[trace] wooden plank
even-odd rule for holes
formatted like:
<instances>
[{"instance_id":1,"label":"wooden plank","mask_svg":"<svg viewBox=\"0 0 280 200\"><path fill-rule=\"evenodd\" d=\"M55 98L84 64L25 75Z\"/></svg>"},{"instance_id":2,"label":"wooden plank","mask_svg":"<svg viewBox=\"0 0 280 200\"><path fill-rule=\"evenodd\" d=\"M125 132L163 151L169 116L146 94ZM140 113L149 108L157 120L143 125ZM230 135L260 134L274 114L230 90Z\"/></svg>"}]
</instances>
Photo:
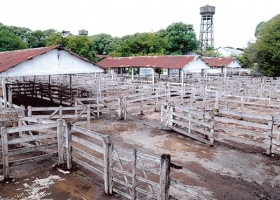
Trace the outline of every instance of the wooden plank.
<instances>
[{"instance_id":1,"label":"wooden plank","mask_svg":"<svg viewBox=\"0 0 280 200\"><path fill-rule=\"evenodd\" d=\"M132 188L132 185L115 177L113 177L113 182L116 182L128 188Z\"/></svg>"},{"instance_id":2,"label":"wooden plank","mask_svg":"<svg viewBox=\"0 0 280 200\"><path fill-rule=\"evenodd\" d=\"M16 144L28 142L40 140L49 138L53 138L57 136L57 134L55 133L47 135L39 135L31 136L27 136L23 138L16 138L8 141L8 144Z\"/></svg>"},{"instance_id":3,"label":"wooden plank","mask_svg":"<svg viewBox=\"0 0 280 200\"><path fill-rule=\"evenodd\" d=\"M96 168L95 168L89 164L77 158L73 157L72 156L72 160L78 164L79 165L80 165L89 170L93 173L97 175L101 178L103 179L104 177L104 175L102 171Z\"/></svg>"},{"instance_id":4,"label":"wooden plank","mask_svg":"<svg viewBox=\"0 0 280 200\"><path fill-rule=\"evenodd\" d=\"M173 130L174 130L180 133L189 137L197 140L206 144L210 144L210 141L196 135L189 133L186 131L179 128L172 126L174 127L168 127L171 128Z\"/></svg>"},{"instance_id":5,"label":"wooden plank","mask_svg":"<svg viewBox=\"0 0 280 200\"><path fill-rule=\"evenodd\" d=\"M113 186L113 191L127 198L127 199L131 199L131 196L126 193L121 191L114 187Z\"/></svg>"},{"instance_id":6,"label":"wooden plank","mask_svg":"<svg viewBox=\"0 0 280 200\"><path fill-rule=\"evenodd\" d=\"M84 139L80 138L76 136L72 135L72 141L76 142L93 150L102 154L104 153L104 151L103 147L97 145Z\"/></svg>"},{"instance_id":7,"label":"wooden plank","mask_svg":"<svg viewBox=\"0 0 280 200\"><path fill-rule=\"evenodd\" d=\"M142 153L140 153L138 151L137 156L142 158L145 159L157 162L158 163L160 163L160 158L146 154Z\"/></svg>"},{"instance_id":8,"label":"wooden plank","mask_svg":"<svg viewBox=\"0 0 280 200\"><path fill-rule=\"evenodd\" d=\"M179 121L174 119L169 120L173 123L177 124L181 126L183 127L181 128L185 128L190 129L197 132L202 134L210 136L209 135L211 134L210 130L208 131L207 131L202 128L197 128L192 124L190 125L186 124L186 122Z\"/></svg>"},{"instance_id":9,"label":"wooden plank","mask_svg":"<svg viewBox=\"0 0 280 200\"><path fill-rule=\"evenodd\" d=\"M157 183L146 178L144 178L140 176L136 176L136 179L143 182L153 186L159 188L159 183Z\"/></svg>"},{"instance_id":10,"label":"wooden plank","mask_svg":"<svg viewBox=\"0 0 280 200\"><path fill-rule=\"evenodd\" d=\"M103 141L103 135L100 134L89 130L75 125L73 125L72 128L73 131L77 131L78 132L89 136L99 140L102 141Z\"/></svg>"},{"instance_id":11,"label":"wooden plank","mask_svg":"<svg viewBox=\"0 0 280 200\"><path fill-rule=\"evenodd\" d=\"M45 154L42 155L29 158L27 158L23 159L10 162L9 163L10 167L18 166L24 164L29 163L36 162L49 159L52 157L54 157L58 155L56 151L55 153Z\"/></svg>"},{"instance_id":12,"label":"wooden plank","mask_svg":"<svg viewBox=\"0 0 280 200\"><path fill-rule=\"evenodd\" d=\"M269 128L267 124L263 124L259 123L251 122L243 120L231 119L232 118L220 117L215 116L214 118L214 122L215 121L226 123L231 123L241 125L243 125L247 127L249 126L251 127L265 129Z\"/></svg>"},{"instance_id":13,"label":"wooden plank","mask_svg":"<svg viewBox=\"0 0 280 200\"><path fill-rule=\"evenodd\" d=\"M56 128L57 126L56 122L52 123L54 124L42 124L30 125L26 126L14 127L7 128L7 132L8 134L12 133L16 133L22 131L34 131L44 129L52 128Z\"/></svg>"},{"instance_id":14,"label":"wooden plank","mask_svg":"<svg viewBox=\"0 0 280 200\"><path fill-rule=\"evenodd\" d=\"M191 115L191 117L187 116L174 112L170 112L170 114L171 114L178 117L183 118L181 119L186 120L183 122L189 122L189 121L197 124L200 125L210 128L214 127L213 126L212 124L208 123L207 123L201 120L205 120L203 118L200 120L194 119L193 117L195 116Z\"/></svg>"},{"instance_id":15,"label":"wooden plank","mask_svg":"<svg viewBox=\"0 0 280 200\"><path fill-rule=\"evenodd\" d=\"M265 120L269 121L267 120L272 120L272 116L261 115L259 114L255 114L240 112L225 110L219 110L219 114L230 115L231 115L241 118L241 117L244 118L244 117L249 118L256 119Z\"/></svg>"},{"instance_id":16,"label":"wooden plank","mask_svg":"<svg viewBox=\"0 0 280 200\"><path fill-rule=\"evenodd\" d=\"M138 192L150 197L153 199L159 199L159 195L157 195L157 194L146 191L145 190L138 187L137 187L134 189Z\"/></svg>"},{"instance_id":17,"label":"wooden plank","mask_svg":"<svg viewBox=\"0 0 280 200\"><path fill-rule=\"evenodd\" d=\"M261 138L267 139L268 137L267 130L264 130L263 133L261 133L253 131L247 130L245 126L244 129L239 128L235 127L233 128L225 126L217 125L215 125L215 130L221 130L234 133L238 135L243 135L256 137Z\"/></svg>"},{"instance_id":18,"label":"wooden plank","mask_svg":"<svg viewBox=\"0 0 280 200\"><path fill-rule=\"evenodd\" d=\"M120 174L128 176L132 178L132 174L123 170L121 170L117 168L113 167L113 171L114 171Z\"/></svg>"},{"instance_id":19,"label":"wooden plank","mask_svg":"<svg viewBox=\"0 0 280 200\"><path fill-rule=\"evenodd\" d=\"M17 155L19 154L31 152L36 151L41 151L52 148L57 148L57 144L56 142L54 143L45 144L38 146L36 146L21 148L9 151L9 156Z\"/></svg>"},{"instance_id":20,"label":"wooden plank","mask_svg":"<svg viewBox=\"0 0 280 200\"><path fill-rule=\"evenodd\" d=\"M73 152L75 152L83 157L96 164L102 167L104 167L104 161L96 157L91 155L92 154L86 153L86 152L79 149L75 147L72 147Z\"/></svg>"},{"instance_id":21,"label":"wooden plank","mask_svg":"<svg viewBox=\"0 0 280 200\"><path fill-rule=\"evenodd\" d=\"M243 138L238 138L233 136L221 134L219 133L214 133L215 138L220 139L224 139L232 141L239 143L241 143L254 146L259 147L261 147L265 149L268 146L264 143L262 143L250 140Z\"/></svg>"}]
</instances>

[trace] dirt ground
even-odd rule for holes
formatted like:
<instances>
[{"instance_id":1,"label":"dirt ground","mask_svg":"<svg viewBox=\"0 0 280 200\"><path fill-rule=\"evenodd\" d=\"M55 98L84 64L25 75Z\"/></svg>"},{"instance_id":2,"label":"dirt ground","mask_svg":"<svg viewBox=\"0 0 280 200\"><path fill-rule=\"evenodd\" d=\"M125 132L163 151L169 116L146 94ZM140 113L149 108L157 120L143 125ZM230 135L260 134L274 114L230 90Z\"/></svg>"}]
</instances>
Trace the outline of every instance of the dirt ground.
<instances>
[{"instance_id":1,"label":"dirt ground","mask_svg":"<svg viewBox=\"0 0 280 200\"><path fill-rule=\"evenodd\" d=\"M224 199L229 200L244 199L269 199L273 200L280 199L280 160L279 156L267 156L263 154L264 150L248 146L243 146L234 144L217 143L212 147L178 134L175 132L167 129L159 122L160 116L159 112L144 114L144 116L129 116L127 121L118 119L113 113L103 113L100 119L92 120L91 126L91 130L103 134L109 134L114 144L128 149L137 148L137 151L150 154L158 157L164 153L170 154L172 162L184 167L180 170L171 170L171 178L179 181L190 188L192 195L186 196L181 196L181 199ZM125 199L118 195L106 196L103 191L102 181L97 177L81 167L75 165L71 171L67 171L64 166L56 166L56 158L38 163L25 164L19 167L12 168L11 173L12 178L8 181L2 181L0 184L0 199L52 199L56 200L65 199L73 200L78 199L96 200L111 199ZM79 125L86 126L85 122L78 122Z\"/></svg>"}]
</instances>

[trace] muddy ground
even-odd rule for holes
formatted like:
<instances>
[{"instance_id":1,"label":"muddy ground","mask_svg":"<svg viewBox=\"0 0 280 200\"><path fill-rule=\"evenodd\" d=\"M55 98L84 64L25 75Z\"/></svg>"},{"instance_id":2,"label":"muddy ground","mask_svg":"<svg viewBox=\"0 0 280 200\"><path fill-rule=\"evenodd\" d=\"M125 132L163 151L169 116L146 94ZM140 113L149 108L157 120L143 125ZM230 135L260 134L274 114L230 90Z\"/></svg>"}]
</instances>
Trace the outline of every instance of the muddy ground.
<instances>
[{"instance_id":1,"label":"muddy ground","mask_svg":"<svg viewBox=\"0 0 280 200\"><path fill-rule=\"evenodd\" d=\"M91 129L102 134L109 134L112 141L117 145L128 149L137 148L138 152L146 153L160 157L161 154L166 153L170 154L172 162L184 167L180 170L171 170L171 178L176 179L191 189L193 195L187 196L181 196L181 199L227 199L231 200L242 199L280 199L280 160L279 156L268 156L263 153L265 150L252 147L218 142L212 147L178 134L175 132L167 129L159 122L160 116L159 112L142 115L129 116L127 121L118 119L113 113L103 113L100 119L91 120ZM78 166L74 165L74 167L71 171L67 171L64 166L55 166L56 158L44 162L28 164L13 168L11 172L12 179L6 182L1 181L0 188L0 199L76 199L125 199L116 194L110 197L105 195L103 191L102 181L92 174ZM86 126L85 122L78 122L81 126Z\"/></svg>"}]
</instances>

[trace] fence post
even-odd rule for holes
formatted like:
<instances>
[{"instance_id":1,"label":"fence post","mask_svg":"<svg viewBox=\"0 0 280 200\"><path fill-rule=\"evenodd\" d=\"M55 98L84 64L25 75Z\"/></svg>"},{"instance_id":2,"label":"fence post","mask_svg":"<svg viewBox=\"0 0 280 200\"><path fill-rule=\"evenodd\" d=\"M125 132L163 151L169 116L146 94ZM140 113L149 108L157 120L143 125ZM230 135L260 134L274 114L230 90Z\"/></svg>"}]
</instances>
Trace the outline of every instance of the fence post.
<instances>
[{"instance_id":1,"label":"fence post","mask_svg":"<svg viewBox=\"0 0 280 200\"><path fill-rule=\"evenodd\" d=\"M137 186L136 177L136 172L137 156L137 149L133 149L133 164L132 168L133 166L132 171L132 199L135 200L136 200L136 184Z\"/></svg>"},{"instance_id":2,"label":"fence post","mask_svg":"<svg viewBox=\"0 0 280 200\"><path fill-rule=\"evenodd\" d=\"M97 118L101 117L100 116L100 112L99 101L99 97L96 97L97 111Z\"/></svg>"},{"instance_id":3,"label":"fence post","mask_svg":"<svg viewBox=\"0 0 280 200\"><path fill-rule=\"evenodd\" d=\"M274 118L272 115L271 118L268 123L269 128L268 131L268 147L266 153L269 155L271 155L272 151L272 147L273 133Z\"/></svg>"},{"instance_id":4,"label":"fence post","mask_svg":"<svg viewBox=\"0 0 280 200\"><path fill-rule=\"evenodd\" d=\"M111 171L112 163L112 143L109 136L105 136L103 137L104 157L104 179L105 193L110 195L113 193L112 182L112 169Z\"/></svg>"},{"instance_id":5,"label":"fence post","mask_svg":"<svg viewBox=\"0 0 280 200\"><path fill-rule=\"evenodd\" d=\"M28 117L32 117L32 107L30 106L27 107L28 111Z\"/></svg>"},{"instance_id":6,"label":"fence post","mask_svg":"<svg viewBox=\"0 0 280 200\"><path fill-rule=\"evenodd\" d=\"M12 108L12 89L10 88L8 88L8 99L9 105L8 103L8 108Z\"/></svg>"},{"instance_id":7,"label":"fence post","mask_svg":"<svg viewBox=\"0 0 280 200\"><path fill-rule=\"evenodd\" d=\"M72 152L71 137L72 137L71 134L71 124L70 122L66 123L64 122L66 121L63 121L64 125L64 130L65 128L64 135L64 144L66 156L67 168L67 169L71 169L72 167Z\"/></svg>"},{"instance_id":8,"label":"fence post","mask_svg":"<svg viewBox=\"0 0 280 200\"><path fill-rule=\"evenodd\" d=\"M63 112L63 108L60 104L59 109L59 119L62 120Z\"/></svg>"},{"instance_id":9,"label":"fence post","mask_svg":"<svg viewBox=\"0 0 280 200\"><path fill-rule=\"evenodd\" d=\"M5 180L9 178L9 166L8 149L8 139L7 134L6 127L1 127L1 133L2 145L2 149L3 165L3 172L4 178Z\"/></svg>"},{"instance_id":10,"label":"fence post","mask_svg":"<svg viewBox=\"0 0 280 200\"><path fill-rule=\"evenodd\" d=\"M87 129L91 130L90 129L90 105L87 105Z\"/></svg>"},{"instance_id":11,"label":"fence post","mask_svg":"<svg viewBox=\"0 0 280 200\"><path fill-rule=\"evenodd\" d=\"M218 109L219 108L218 103L218 91L216 91L215 98L215 109Z\"/></svg>"},{"instance_id":12,"label":"fence post","mask_svg":"<svg viewBox=\"0 0 280 200\"><path fill-rule=\"evenodd\" d=\"M160 175L160 200L169 200L169 196L170 178L170 167L171 159L169 154L163 154L161 157Z\"/></svg>"},{"instance_id":13,"label":"fence post","mask_svg":"<svg viewBox=\"0 0 280 200\"><path fill-rule=\"evenodd\" d=\"M62 163L63 163L63 120L59 119L57 121L57 135L58 151L58 159L59 161L57 162Z\"/></svg>"}]
</instances>

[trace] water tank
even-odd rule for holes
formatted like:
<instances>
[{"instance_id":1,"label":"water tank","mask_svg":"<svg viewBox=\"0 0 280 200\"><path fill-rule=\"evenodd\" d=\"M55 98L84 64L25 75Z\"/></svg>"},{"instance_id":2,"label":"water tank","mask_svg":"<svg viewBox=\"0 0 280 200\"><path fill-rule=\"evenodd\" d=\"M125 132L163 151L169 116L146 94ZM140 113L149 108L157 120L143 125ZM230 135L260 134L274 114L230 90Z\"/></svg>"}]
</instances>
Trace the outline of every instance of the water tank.
<instances>
[{"instance_id":1,"label":"water tank","mask_svg":"<svg viewBox=\"0 0 280 200\"><path fill-rule=\"evenodd\" d=\"M83 29L81 30L79 30L79 35L88 35L88 31Z\"/></svg>"},{"instance_id":2,"label":"water tank","mask_svg":"<svg viewBox=\"0 0 280 200\"><path fill-rule=\"evenodd\" d=\"M214 15L215 13L215 7L214 6L206 5L207 6L200 7L200 14L203 15Z\"/></svg>"}]
</instances>

